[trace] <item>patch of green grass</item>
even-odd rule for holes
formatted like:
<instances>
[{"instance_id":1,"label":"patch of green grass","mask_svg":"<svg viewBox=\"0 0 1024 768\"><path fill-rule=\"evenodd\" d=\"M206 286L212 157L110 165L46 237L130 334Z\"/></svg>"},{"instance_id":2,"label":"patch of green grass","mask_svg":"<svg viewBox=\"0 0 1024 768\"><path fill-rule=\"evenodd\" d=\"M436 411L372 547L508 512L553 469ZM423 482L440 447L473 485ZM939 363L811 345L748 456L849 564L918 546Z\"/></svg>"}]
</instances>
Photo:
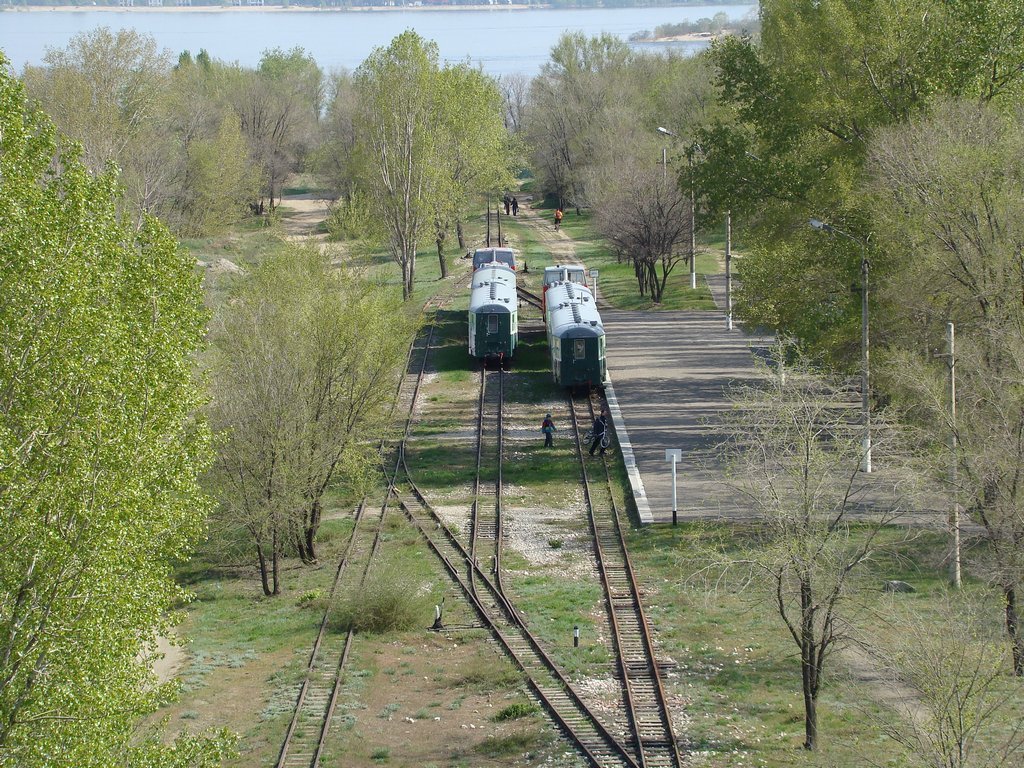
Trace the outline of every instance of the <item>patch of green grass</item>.
<instances>
[{"instance_id":1,"label":"patch of green grass","mask_svg":"<svg viewBox=\"0 0 1024 768\"><path fill-rule=\"evenodd\" d=\"M426 439L418 439L415 443L407 449L406 454L410 468L415 467L414 475L417 484L424 491L446 491L463 483L470 482L475 475L475 445L471 441L454 446L450 441L433 441Z\"/></svg>"},{"instance_id":2,"label":"patch of green grass","mask_svg":"<svg viewBox=\"0 0 1024 768\"><path fill-rule=\"evenodd\" d=\"M612 661L608 650L598 636L593 617L603 613L602 587L596 580L569 579L556 572L548 573L535 568L532 572L518 576L514 581L514 601L529 628L568 674L600 674L599 669ZM573 627L580 627L580 647L573 647Z\"/></svg>"},{"instance_id":3,"label":"patch of green grass","mask_svg":"<svg viewBox=\"0 0 1024 768\"><path fill-rule=\"evenodd\" d=\"M390 758L390 750L386 748L377 748L372 751L371 756L372 761L380 763L387 762Z\"/></svg>"},{"instance_id":4,"label":"patch of green grass","mask_svg":"<svg viewBox=\"0 0 1024 768\"><path fill-rule=\"evenodd\" d=\"M473 657L465 664L460 667L458 675L449 682L449 687L456 688L468 687L481 692L490 692L504 690L519 685L522 680L521 673L505 659L483 649L481 653ZM459 706L465 697L461 696L456 700ZM452 710L458 706L448 705Z\"/></svg>"},{"instance_id":5,"label":"patch of green grass","mask_svg":"<svg viewBox=\"0 0 1024 768\"><path fill-rule=\"evenodd\" d=\"M486 739L474 747L475 751L482 755L492 758L497 758L526 752L537 747L540 742L538 734L531 732L518 732L510 734Z\"/></svg>"}]
</instances>

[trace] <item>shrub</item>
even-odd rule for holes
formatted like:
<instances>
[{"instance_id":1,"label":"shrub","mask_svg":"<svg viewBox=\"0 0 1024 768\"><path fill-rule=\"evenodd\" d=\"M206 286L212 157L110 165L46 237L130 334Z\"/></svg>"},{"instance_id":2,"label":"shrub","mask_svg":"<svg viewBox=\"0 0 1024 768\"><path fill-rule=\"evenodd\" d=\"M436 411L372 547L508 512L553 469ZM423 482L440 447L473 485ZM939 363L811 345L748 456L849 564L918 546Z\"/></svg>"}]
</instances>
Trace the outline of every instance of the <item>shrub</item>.
<instances>
[{"instance_id":1,"label":"shrub","mask_svg":"<svg viewBox=\"0 0 1024 768\"><path fill-rule=\"evenodd\" d=\"M313 590L309 590L300 595L296 602L297 607L308 607L313 604L319 602L322 596L322 590L314 589Z\"/></svg>"},{"instance_id":2,"label":"shrub","mask_svg":"<svg viewBox=\"0 0 1024 768\"><path fill-rule=\"evenodd\" d=\"M377 633L404 631L429 624L428 617L431 609L429 596L421 594L420 585L408 566L399 560L392 559L382 562L370 570L363 585L351 590L340 598L330 610L329 626L336 631L346 632L350 630Z\"/></svg>"},{"instance_id":3,"label":"shrub","mask_svg":"<svg viewBox=\"0 0 1024 768\"><path fill-rule=\"evenodd\" d=\"M498 712L492 719L495 722L500 722L518 719L531 715L538 711L538 707L530 702L517 702L507 706Z\"/></svg>"}]
</instances>

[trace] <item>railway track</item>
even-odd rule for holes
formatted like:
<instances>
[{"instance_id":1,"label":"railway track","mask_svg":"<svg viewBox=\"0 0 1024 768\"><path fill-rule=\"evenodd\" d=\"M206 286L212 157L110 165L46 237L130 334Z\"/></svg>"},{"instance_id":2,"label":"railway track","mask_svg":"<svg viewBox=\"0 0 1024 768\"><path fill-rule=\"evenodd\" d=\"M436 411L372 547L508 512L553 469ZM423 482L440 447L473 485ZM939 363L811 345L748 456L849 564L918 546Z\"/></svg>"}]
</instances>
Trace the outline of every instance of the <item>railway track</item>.
<instances>
[{"instance_id":1,"label":"railway track","mask_svg":"<svg viewBox=\"0 0 1024 768\"><path fill-rule=\"evenodd\" d=\"M528 304L539 310L543 310L542 298L528 290L517 286L517 293L518 297Z\"/></svg>"},{"instance_id":2,"label":"railway track","mask_svg":"<svg viewBox=\"0 0 1024 768\"><path fill-rule=\"evenodd\" d=\"M583 442L577 398L570 394L569 402L594 545L595 554L606 598L606 603L629 722L634 736L638 764L647 768L680 768L681 758L648 624L621 527L606 459L588 463ZM584 416L594 421L594 402L588 396ZM599 477L592 481L592 474Z\"/></svg>"},{"instance_id":3,"label":"railway track","mask_svg":"<svg viewBox=\"0 0 1024 768\"><path fill-rule=\"evenodd\" d=\"M477 432L477 450L473 508L471 514L471 533L470 552L471 558L493 576L497 588L501 590L502 521L501 512L502 490L502 457L504 374L500 367L494 371L488 371L484 364L481 369ZM474 569L470 569L470 583L476 593L477 589Z\"/></svg>"},{"instance_id":4,"label":"railway track","mask_svg":"<svg viewBox=\"0 0 1024 768\"><path fill-rule=\"evenodd\" d=\"M475 561L471 554L443 522L412 481L395 487L400 506L462 590L482 621L525 677L530 688L549 714L592 765L602 768L640 768L632 754L597 718L526 626L511 603L488 573Z\"/></svg>"},{"instance_id":5,"label":"railway track","mask_svg":"<svg viewBox=\"0 0 1024 768\"><path fill-rule=\"evenodd\" d=\"M364 519L365 501L358 507L354 526L334 576L326 607L312 649L290 722L276 764L276 768L317 768L320 764L332 722L343 672L354 638L354 631L350 630L344 634L328 632L330 612L342 581L353 563L361 565L358 584L362 585L378 550L396 479L404 460L404 445L410 431L417 397L435 327L433 323L420 330L410 347L405 372L400 382L392 413L402 408L406 414L404 431L401 439L393 449L390 472L385 465L388 488L373 527L368 529Z\"/></svg>"}]
</instances>

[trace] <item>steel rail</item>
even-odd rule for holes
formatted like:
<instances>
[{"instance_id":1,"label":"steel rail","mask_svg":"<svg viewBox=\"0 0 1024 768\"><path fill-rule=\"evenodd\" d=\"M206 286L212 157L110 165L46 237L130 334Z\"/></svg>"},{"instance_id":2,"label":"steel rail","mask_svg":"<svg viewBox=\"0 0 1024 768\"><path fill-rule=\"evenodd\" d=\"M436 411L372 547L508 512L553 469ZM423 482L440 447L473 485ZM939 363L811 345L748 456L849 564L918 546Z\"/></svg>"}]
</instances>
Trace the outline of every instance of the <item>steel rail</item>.
<instances>
[{"instance_id":1,"label":"steel rail","mask_svg":"<svg viewBox=\"0 0 1024 768\"><path fill-rule=\"evenodd\" d=\"M488 372L485 365L481 365L480 390L478 405L476 470L471 518L470 556L479 564L483 558L491 557L490 572L501 591L502 520L501 511L502 487L502 473L503 392L504 374L500 367L494 372ZM490 465L493 458L494 480L486 482L488 489L483 493L485 467ZM497 379L497 387L487 385L488 379ZM475 576L470 572L470 584L476 589ZM487 546L490 552L482 551ZM493 433L493 442L489 440ZM488 461L485 465L485 453Z\"/></svg>"},{"instance_id":2,"label":"steel rail","mask_svg":"<svg viewBox=\"0 0 1024 768\"><path fill-rule=\"evenodd\" d=\"M445 524L408 475L406 467L406 480L410 489L410 496L399 494L399 502L403 510L444 565L476 610L481 620L524 674L531 689L566 735L595 767L640 768L630 752L600 721L529 630L509 600ZM469 578L473 572L479 587L474 591Z\"/></svg>"},{"instance_id":3,"label":"steel rail","mask_svg":"<svg viewBox=\"0 0 1024 768\"><path fill-rule=\"evenodd\" d=\"M333 718L344 668L353 642L354 630L348 629L331 676L330 691L326 696L310 696L310 691L322 683L326 684L325 674L316 675L333 601L342 576L352 558L353 550L366 500L359 508L356 522L335 576L329 597L287 731L276 764L276 768L317 767L320 763ZM408 406L402 438L396 448L393 468L390 472L383 466L388 485L380 511L372 544L366 557L359 583L364 584L371 563L378 550L389 504L404 456L404 446L410 431L416 403L436 325L432 322L419 331L410 346L406 356L406 372L399 381L391 410L393 415L411 378L409 372L413 368L417 369ZM313 752L293 750L294 741L307 737L312 738L313 723L304 728L300 725L303 713L312 697L323 708ZM414 365L414 355L419 348L423 351L422 359Z\"/></svg>"},{"instance_id":4,"label":"steel rail","mask_svg":"<svg viewBox=\"0 0 1024 768\"><path fill-rule=\"evenodd\" d=\"M524 288L517 286L517 294L522 300L538 309L543 309L542 298Z\"/></svg>"},{"instance_id":5,"label":"steel rail","mask_svg":"<svg viewBox=\"0 0 1024 768\"><path fill-rule=\"evenodd\" d=\"M648 624L620 523L606 458L601 459L605 477L605 489L598 490L591 484L586 462L575 398L569 395L570 413L574 429L595 552L604 589L618 665L623 681L627 713L634 735L639 763L646 768L679 768L682 762ZM587 397L589 416L594 417L593 402Z\"/></svg>"}]
</instances>

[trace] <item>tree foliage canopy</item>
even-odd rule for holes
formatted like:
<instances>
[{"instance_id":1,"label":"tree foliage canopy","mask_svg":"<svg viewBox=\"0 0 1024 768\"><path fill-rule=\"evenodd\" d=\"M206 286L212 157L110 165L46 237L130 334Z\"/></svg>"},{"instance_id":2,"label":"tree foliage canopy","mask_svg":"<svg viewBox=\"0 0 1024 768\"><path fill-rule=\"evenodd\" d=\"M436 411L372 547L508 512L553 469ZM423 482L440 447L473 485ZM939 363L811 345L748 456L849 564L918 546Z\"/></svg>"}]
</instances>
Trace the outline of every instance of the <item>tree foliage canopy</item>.
<instances>
[{"instance_id":1,"label":"tree foliage canopy","mask_svg":"<svg viewBox=\"0 0 1024 768\"><path fill-rule=\"evenodd\" d=\"M203 344L206 315L192 261L157 220L145 216L137 229L118 216L116 175L93 176L45 116L28 108L22 87L6 73L6 63L0 60L0 207L5 213L0 236L0 516L0 754L18 766L209 765L221 753L225 742L182 742L172 751L137 733L138 720L166 699L170 689L157 685L151 669L157 634L168 629L168 611L186 596L170 577L173 565L188 555L202 533L208 503L196 482L210 455L208 430L195 413L203 398L193 370L194 357Z\"/></svg>"}]
</instances>

